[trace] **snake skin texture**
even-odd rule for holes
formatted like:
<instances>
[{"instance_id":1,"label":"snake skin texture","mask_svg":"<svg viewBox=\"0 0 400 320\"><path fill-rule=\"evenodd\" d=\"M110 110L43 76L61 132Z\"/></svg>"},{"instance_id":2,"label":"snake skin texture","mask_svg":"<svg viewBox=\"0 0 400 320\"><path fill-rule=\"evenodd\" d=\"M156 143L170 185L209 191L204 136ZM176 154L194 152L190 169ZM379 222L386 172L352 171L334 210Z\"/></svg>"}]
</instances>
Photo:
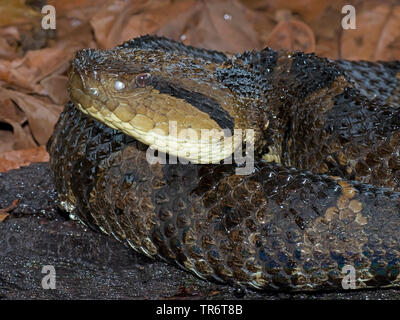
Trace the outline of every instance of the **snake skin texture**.
<instances>
[{"instance_id":1,"label":"snake skin texture","mask_svg":"<svg viewBox=\"0 0 400 320\"><path fill-rule=\"evenodd\" d=\"M261 289L297 291L341 289L345 265L355 268L355 288L390 287L400 284L400 159L399 62L363 62L333 61L298 52L277 52L270 49L248 52L229 58L223 54L185 46L163 38L141 37L118 47L133 52L139 46L142 55L146 50L173 51L178 55L195 57L217 65L212 72L224 91L227 87L233 95L255 103L247 106L250 119L256 114L268 119L269 125L261 130L263 139L257 144L254 170L249 175L236 175L236 164L150 164L146 158L147 145L82 113L70 101L61 115L48 146L51 167L61 206L93 229L109 234L147 256L161 258L192 272L204 279ZM280 161L268 162L260 159L263 153L276 155ZM92 58L85 60L80 52L78 63L85 69L85 63L96 63ZM120 66L116 64L111 71L118 74ZM252 118L251 124L260 123Z\"/></svg>"}]
</instances>

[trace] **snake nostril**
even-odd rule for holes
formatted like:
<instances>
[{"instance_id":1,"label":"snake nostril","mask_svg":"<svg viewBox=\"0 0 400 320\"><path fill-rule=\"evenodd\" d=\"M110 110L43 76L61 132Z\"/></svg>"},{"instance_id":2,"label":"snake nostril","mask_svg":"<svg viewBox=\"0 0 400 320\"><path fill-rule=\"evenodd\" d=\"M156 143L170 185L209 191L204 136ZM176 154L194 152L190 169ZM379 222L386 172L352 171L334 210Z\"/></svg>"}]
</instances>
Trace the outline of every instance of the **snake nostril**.
<instances>
[{"instance_id":1,"label":"snake nostril","mask_svg":"<svg viewBox=\"0 0 400 320\"><path fill-rule=\"evenodd\" d=\"M114 82L114 86L115 90L119 91L124 89L125 88L125 84L121 81L118 80Z\"/></svg>"}]
</instances>

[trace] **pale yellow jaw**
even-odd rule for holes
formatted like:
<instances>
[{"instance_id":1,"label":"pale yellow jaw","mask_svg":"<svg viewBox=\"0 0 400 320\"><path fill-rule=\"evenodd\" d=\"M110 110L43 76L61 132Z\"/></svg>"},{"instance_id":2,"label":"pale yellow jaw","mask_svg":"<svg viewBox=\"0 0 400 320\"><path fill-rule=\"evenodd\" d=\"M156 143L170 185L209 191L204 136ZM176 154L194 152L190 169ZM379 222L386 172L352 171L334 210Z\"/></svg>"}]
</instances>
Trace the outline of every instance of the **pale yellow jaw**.
<instances>
[{"instance_id":1,"label":"pale yellow jaw","mask_svg":"<svg viewBox=\"0 0 400 320\"><path fill-rule=\"evenodd\" d=\"M205 164L208 163L216 163L232 155L236 149L242 142L242 136L231 132L232 136L225 137L222 130L218 130L214 129L210 130L196 130L191 128L178 130L176 122L172 121L169 124L169 128L165 131L160 128L150 128L153 126L146 127L146 116L141 119L141 115L137 115L133 121L125 122L120 119L112 112L102 112L94 108L84 109L80 103L75 104L83 113L88 114L111 128L119 130L158 151L197 163Z\"/></svg>"}]
</instances>

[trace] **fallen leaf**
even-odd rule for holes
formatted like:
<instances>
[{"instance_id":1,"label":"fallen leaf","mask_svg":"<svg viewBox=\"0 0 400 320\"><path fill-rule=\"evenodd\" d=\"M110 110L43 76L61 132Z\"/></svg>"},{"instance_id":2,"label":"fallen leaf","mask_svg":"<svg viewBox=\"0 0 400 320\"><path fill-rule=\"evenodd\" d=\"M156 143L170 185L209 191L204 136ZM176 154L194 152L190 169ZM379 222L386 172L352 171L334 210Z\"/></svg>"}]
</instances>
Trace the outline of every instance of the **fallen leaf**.
<instances>
[{"instance_id":1,"label":"fallen leaf","mask_svg":"<svg viewBox=\"0 0 400 320\"><path fill-rule=\"evenodd\" d=\"M20 149L36 147L36 144L33 140L32 136L26 123L27 119L26 115L18 108L15 105L11 100L6 94L5 91L0 89L0 122L8 124L12 127L12 131L10 131L12 136L12 140L11 149Z\"/></svg>"},{"instance_id":2,"label":"fallen leaf","mask_svg":"<svg viewBox=\"0 0 400 320\"><path fill-rule=\"evenodd\" d=\"M376 60L399 60L400 58L400 5L391 8L391 12L381 32L381 35L377 43L377 44L373 59Z\"/></svg>"},{"instance_id":3,"label":"fallen leaf","mask_svg":"<svg viewBox=\"0 0 400 320\"><path fill-rule=\"evenodd\" d=\"M270 34L266 42L268 46L274 49L287 49L292 51L315 52L315 38L312 29L303 22L291 19L288 21L281 21Z\"/></svg>"},{"instance_id":4,"label":"fallen leaf","mask_svg":"<svg viewBox=\"0 0 400 320\"><path fill-rule=\"evenodd\" d=\"M33 136L38 143L38 144L42 145L46 144L52 133L54 126L63 108L64 107L47 102L42 99L23 93L12 90L3 89L6 94L23 110L27 117L30 128Z\"/></svg>"},{"instance_id":5,"label":"fallen leaf","mask_svg":"<svg viewBox=\"0 0 400 320\"><path fill-rule=\"evenodd\" d=\"M7 151L13 150L14 140L14 136L12 130L7 130L7 128L5 128L5 126L0 123L0 153Z\"/></svg>"},{"instance_id":6,"label":"fallen leaf","mask_svg":"<svg viewBox=\"0 0 400 320\"><path fill-rule=\"evenodd\" d=\"M343 30L341 46L342 57L351 60L400 60L400 37L399 33L400 27L400 5L395 6L388 4L383 4L366 5L362 7L357 7L356 25L356 29Z\"/></svg>"},{"instance_id":7,"label":"fallen leaf","mask_svg":"<svg viewBox=\"0 0 400 320\"><path fill-rule=\"evenodd\" d=\"M208 296L214 296L221 293L221 290L211 290L208 294Z\"/></svg>"},{"instance_id":8,"label":"fallen leaf","mask_svg":"<svg viewBox=\"0 0 400 320\"><path fill-rule=\"evenodd\" d=\"M204 48L235 53L260 47L260 41L258 40L257 33L250 22L250 20L256 14L244 6L236 0L211 1L197 1L191 10L182 14L162 27L157 33L177 40L181 40L183 43Z\"/></svg>"},{"instance_id":9,"label":"fallen leaf","mask_svg":"<svg viewBox=\"0 0 400 320\"><path fill-rule=\"evenodd\" d=\"M195 4L194 0L185 1L181 0L175 1L155 0L157 1L135 0L128 1L115 1L110 3L93 16L91 20L91 24L93 28L97 42L101 48L110 48L132 38L142 35L155 33L166 23L176 18L179 14L188 10Z\"/></svg>"},{"instance_id":10,"label":"fallen leaf","mask_svg":"<svg viewBox=\"0 0 400 320\"><path fill-rule=\"evenodd\" d=\"M5 208L0 208L0 222L3 222L9 215L9 213L17 207L19 201L17 200L19 199L15 199L11 205L9 207Z\"/></svg>"},{"instance_id":11,"label":"fallen leaf","mask_svg":"<svg viewBox=\"0 0 400 320\"><path fill-rule=\"evenodd\" d=\"M41 147L29 148L31 149L16 150L0 153L0 172L5 172L10 170L19 168L22 166L26 166L33 162L49 162L49 156L44 146L39 146Z\"/></svg>"},{"instance_id":12,"label":"fallen leaf","mask_svg":"<svg viewBox=\"0 0 400 320\"><path fill-rule=\"evenodd\" d=\"M90 22L94 31L97 42L101 48L110 48L122 42L121 32L129 17L130 16L135 14L135 11L142 7L146 1L140 0L135 3L128 1L114 1L94 15ZM132 29L136 31L136 29Z\"/></svg>"},{"instance_id":13,"label":"fallen leaf","mask_svg":"<svg viewBox=\"0 0 400 320\"><path fill-rule=\"evenodd\" d=\"M18 42L20 39L20 35L17 27L13 26L2 28L0 30L0 58L5 59L11 60L12 59L17 58L18 55L17 50Z\"/></svg>"},{"instance_id":14,"label":"fallen leaf","mask_svg":"<svg viewBox=\"0 0 400 320\"><path fill-rule=\"evenodd\" d=\"M72 12L76 12L73 10L79 10L85 14L87 14L87 10L91 11L98 10L103 4L107 2L107 0L71 0L67 1L53 0L47 0L48 4L53 5L55 8L58 16L63 16L68 15Z\"/></svg>"},{"instance_id":15,"label":"fallen leaf","mask_svg":"<svg viewBox=\"0 0 400 320\"><path fill-rule=\"evenodd\" d=\"M273 12L280 10L288 10L292 12L301 16L302 20L309 21L307 22L317 19L331 2L330 0L301 0L293 1L271 0L266 1L264 0L241 0L242 3L253 9L263 9L268 11Z\"/></svg>"},{"instance_id":16,"label":"fallen leaf","mask_svg":"<svg viewBox=\"0 0 400 320\"><path fill-rule=\"evenodd\" d=\"M54 72L63 67L63 70L67 69L67 65L69 65L69 61L75 53L75 48L66 49L63 44L57 47L51 48L46 48L38 50L30 50L23 58L10 61L4 60L0 60L0 79L1 79L11 84L33 91L37 90L36 86L37 82Z\"/></svg>"},{"instance_id":17,"label":"fallen leaf","mask_svg":"<svg viewBox=\"0 0 400 320\"><path fill-rule=\"evenodd\" d=\"M17 24L30 23L34 21L38 22L41 17L39 10L35 10L25 4L26 1L22 0L2 0L0 3L0 11L2 19L0 21L0 26L13 25Z\"/></svg>"},{"instance_id":18,"label":"fallen leaf","mask_svg":"<svg viewBox=\"0 0 400 320\"><path fill-rule=\"evenodd\" d=\"M341 54L340 51L340 42L341 34L343 31L341 24L341 21L343 17L341 10L342 5L338 2L328 6L319 18L315 20L310 22L309 25L314 32L316 41L316 48L315 52L318 56L331 58L332 59L339 59Z\"/></svg>"},{"instance_id":19,"label":"fallen leaf","mask_svg":"<svg viewBox=\"0 0 400 320\"><path fill-rule=\"evenodd\" d=\"M69 100L69 96L67 88L68 78L67 76L53 74L41 81L40 84L42 88L40 94L47 96L49 96L54 103L59 105L63 105Z\"/></svg>"},{"instance_id":20,"label":"fallen leaf","mask_svg":"<svg viewBox=\"0 0 400 320\"><path fill-rule=\"evenodd\" d=\"M13 149L16 150L22 149L33 148L37 146L35 142L29 129L29 126L24 126L24 127L19 124L15 122L10 122L13 128Z\"/></svg>"},{"instance_id":21,"label":"fallen leaf","mask_svg":"<svg viewBox=\"0 0 400 320\"><path fill-rule=\"evenodd\" d=\"M111 2L107 0L77 0L65 1L49 0L48 3L54 5L57 13L57 32L58 42L62 42L67 41L69 46L74 47L76 51L81 48L97 48L97 45L94 40L93 31L92 27L90 25L90 21L94 15L101 11L105 4Z\"/></svg>"},{"instance_id":22,"label":"fallen leaf","mask_svg":"<svg viewBox=\"0 0 400 320\"><path fill-rule=\"evenodd\" d=\"M22 111L17 108L5 91L0 89L0 122L11 123L11 122L15 122L21 125L27 120L26 116L25 115Z\"/></svg>"}]
</instances>

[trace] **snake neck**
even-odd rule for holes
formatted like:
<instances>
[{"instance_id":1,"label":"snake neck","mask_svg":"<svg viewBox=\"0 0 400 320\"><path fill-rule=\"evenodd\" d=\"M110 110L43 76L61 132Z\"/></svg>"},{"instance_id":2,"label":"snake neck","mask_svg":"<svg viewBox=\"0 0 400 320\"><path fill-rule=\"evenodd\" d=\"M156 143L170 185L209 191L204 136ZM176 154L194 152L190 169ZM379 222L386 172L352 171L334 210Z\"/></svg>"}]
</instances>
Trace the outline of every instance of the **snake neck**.
<instances>
[{"instance_id":1,"label":"snake neck","mask_svg":"<svg viewBox=\"0 0 400 320\"><path fill-rule=\"evenodd\" d=\"M350 86L343 77L343 73L337 64L326 59L319 58L312 54L305 54L300 52L278 51L267 48L261 51L246 52L225 63L223 68L217 70L219 78L229 89L237 95L237 101L243 100L247 103L245 115L248 123L261 130L256 146L256 153L269 162L278 162L287 165L294 165L296 160L299 146L294 146L299 134L306 136L319 136L322 131L323 123L319 120L324 119L324 115L332 105L321 104L317 100L328 95L333 97L343 92L344 88ZM310 118L314 119L318 126L309 126ZM233 111L240 114L240 109Z\"/></svg>"},{"instance_id":2,"label":"snake neck","mask_svg":"<svg viewBox=\"0 0 400 320\"><path fill-rule=\"evenodd\" d=\"M256 131L255 150L256 157L262 157L268 161L281 162L283 137L288 123L287 119L281 116L282 103L278 106L270 103L268 90L273 87L268 82L276 67L277 63L278 53L269 48L260 51L244 52L243 54L239 54L221 64L216 70L217 78L221 84L232 92L238 102L233 112L239 119L243 118L248 127Z\"/></svg>"}]
</instances>

